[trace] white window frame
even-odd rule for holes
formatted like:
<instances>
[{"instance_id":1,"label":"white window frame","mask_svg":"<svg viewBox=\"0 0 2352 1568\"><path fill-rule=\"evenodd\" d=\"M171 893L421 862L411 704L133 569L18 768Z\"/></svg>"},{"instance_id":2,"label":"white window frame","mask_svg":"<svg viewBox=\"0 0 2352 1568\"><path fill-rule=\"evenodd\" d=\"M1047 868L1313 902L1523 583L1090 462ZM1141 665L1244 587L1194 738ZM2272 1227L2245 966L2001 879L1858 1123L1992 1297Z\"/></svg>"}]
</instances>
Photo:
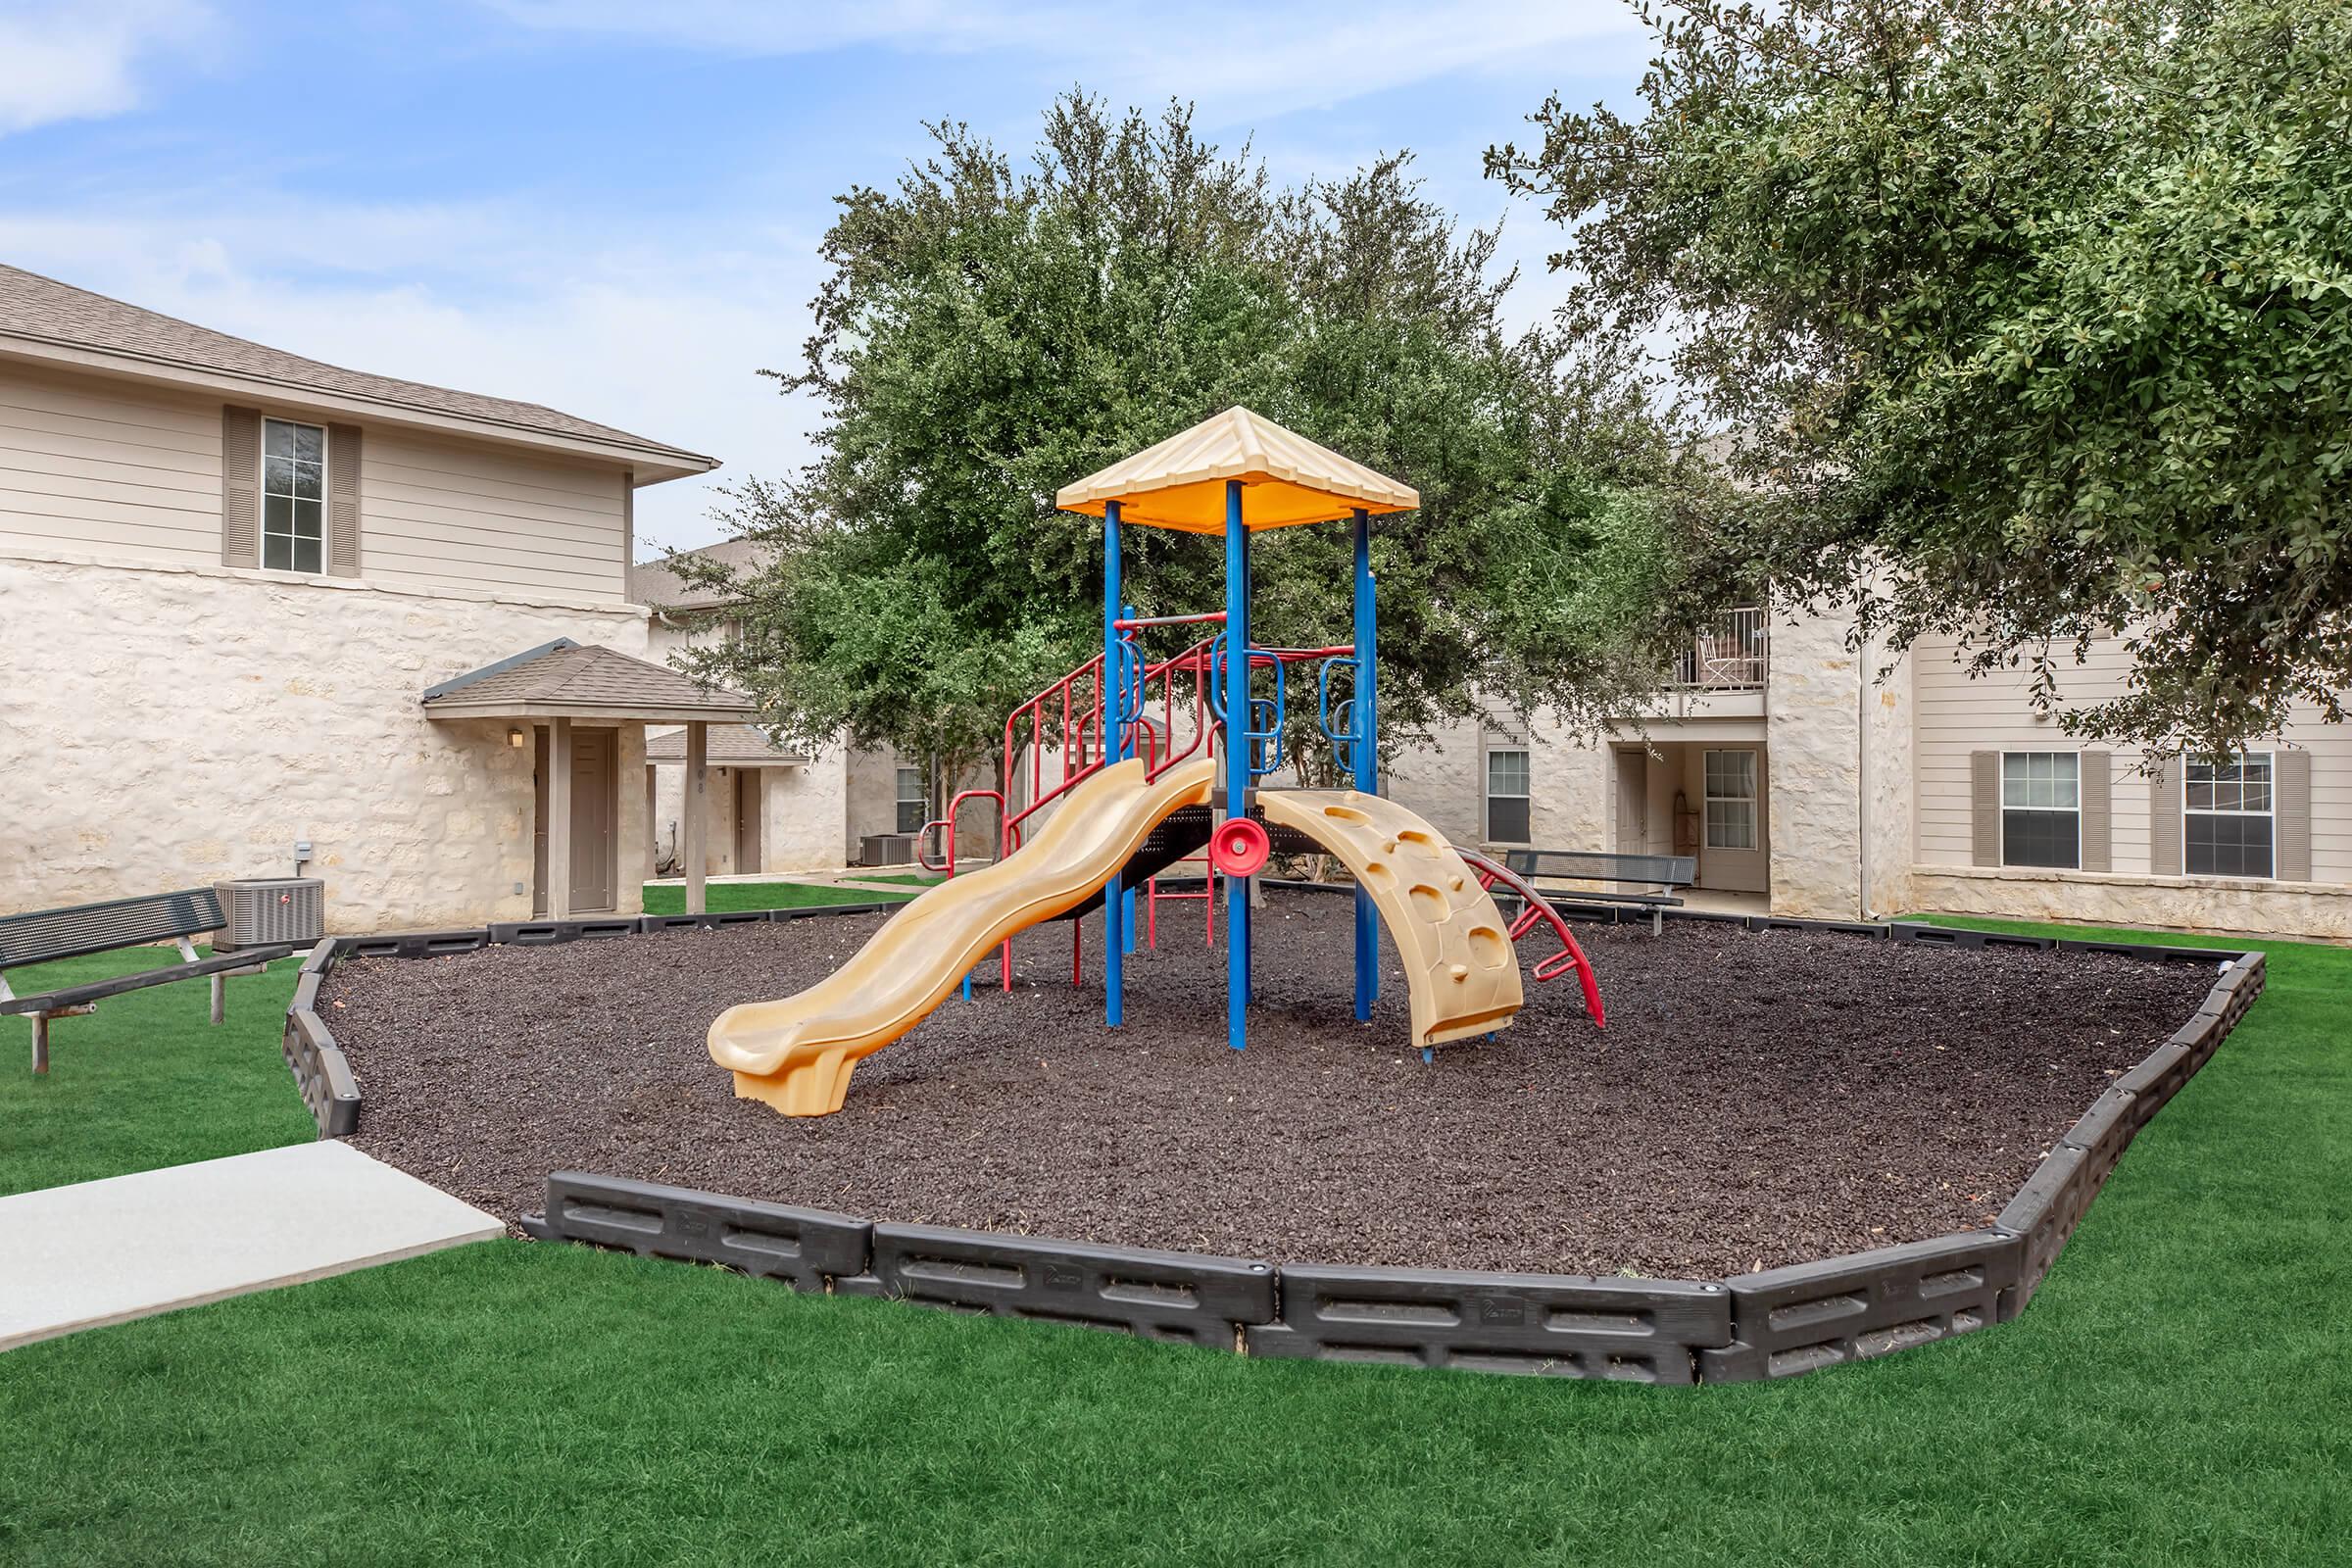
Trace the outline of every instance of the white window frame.
<instances>
[{"instance_id":1,"label":"white window frame","mask_svg":"<svg viewBox=\"0 0 2352 1568\"><path fill-rule=\"evenodd\" d=\"M1701 846L1703 850L1719 850L1731 853L1750 853L1761 848L1762 760L1757 749L1742 747L1713 747L1702 749L1701 767L1702 797ZM1742 755L1749 759L1748 769L1749 794L1743 796L1715 795L1706 761L1715 755ZM1746 845L1714 843L1715 821L1711 807L1718 803L1742 804L1748 807Z\"/></svg>"},{"instance_id":2,"label":"white window frame","mask_svg":"<svg viewBox=\"0 0 2352 1568\"><path fill-rule=\"evenodd\" d=\"M1529 844L1533 838L1506 839L1494 836L1492 806L1495 799L1526 802L1527 834L1532 835L1532 750L1523 744L1486 747L1482 759L1482 825L1488 843ZM1521 759L1521 774L1524 786L1522 793L1497 793L1494 789L1494 757L1515 755Z\"/></svg>"},{"instance_id":3,"label":"white window frame","mask_svg":"<svg viewBox=\"0 0 2352 1568\"><path fill-rule=\"evenodd\" d=\"M328 426L296 419L265 416L262 422L260 466L258 478L257 562L268 569L306 575L326 575L332 559L329 484L329 447L331 432ZM288 565L268 567L271 531L269 518L269 502L275 493L269 486L270 426L317 430L319 439L318 507L319 518L318 564L315 569L291 564L298 534L275 534L288 541ZM305 499L286 494L283 498L292 503Z\"/></svg>"},{"instance_id":4,"label":"white window frame","mask_svg":"<svg viewBox=\"0 0 2352 1568\"><path fill-rule=\"evenodd\" d=\"M2180 867L2183 875L2217 875L2248 880L2278 881L2278 771L2276 751L2239 751L2230 759L2240 769L2241 800L2244 765L2259 759L2265 767L2268 809L2257 812L2239 808L2231 810L2193 808L2188 804L2189 770L2200 763L2209 766L2221 760L2220 757L2186 757L2181 758L2180 804ZM2224 873L2190 870L2188 831L2191 816L2241 818L2255 816L2265 817L2270 823L2270 872L2262 877L2240 872Z\"/></svg>"},{"instance_id":5,"label":"white window frame","mask_svg":"<svg viewBox=\"0 0 2352 1568\"><path fill-rule=\"evenodd\" d=\"M2081 870L2083 857L2082 810L2082 767L2081 753L2045 749L2013 751L2004 749L1999 754L1996 787L2000 821L1998 834L2001 865L2008 866L2006 819L2010 811L2068 812L2075 822L2075 854L2072 865L2021 864L2020 869ZM2029 804L2012 808L2008 799L2009 766L2012 760L2026 760L2036 757L2064 758L2074 765L2074 804L2070 807Z\"/></svg>"},{"instance_id":6,"label":"white window frame","mask_svg":"<svg viewBox=\"0 0 2352 1568\"><path fill-rule=\"evenodd\" d=\"M927 770L918 764L899 763L894 774L894 830L900 833L920 833L924 822L930 820L930 799ZM903 826L905 806L911 802L920 806L921 820L911 830ZM915 774L917 793L912 796L905 795L906 775L909 773Z\"/></svg>"}]
</instances>

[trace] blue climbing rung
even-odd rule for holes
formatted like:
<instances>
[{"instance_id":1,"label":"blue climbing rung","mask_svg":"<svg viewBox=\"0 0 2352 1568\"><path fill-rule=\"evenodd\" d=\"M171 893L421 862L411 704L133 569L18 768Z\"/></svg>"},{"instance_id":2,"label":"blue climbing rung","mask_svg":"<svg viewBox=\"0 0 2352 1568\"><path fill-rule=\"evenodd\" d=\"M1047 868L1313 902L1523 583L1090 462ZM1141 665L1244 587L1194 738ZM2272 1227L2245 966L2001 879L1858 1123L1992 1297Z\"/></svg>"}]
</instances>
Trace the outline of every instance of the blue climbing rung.
<instances>
[{"instance_id":1,"label":"blue climbing rung","mask_svg":"<svg viewBox=\"0 0 2352 1568\"><path fill-rule=\"evenodd\" d=\"M1321 731L1333 745L1336 758L1343 772L1354 772L1354 749L1362 738L1357 732L1355 720L1356 702L1352 695L1339 703L1336 712L1331 702L1331 678L1335 668L1344 667L1348 671L1352 685L1359 667L1354 656L1344 655L1324 659L1318 667L1318 721Z\"/></svg>"}]
</instances>

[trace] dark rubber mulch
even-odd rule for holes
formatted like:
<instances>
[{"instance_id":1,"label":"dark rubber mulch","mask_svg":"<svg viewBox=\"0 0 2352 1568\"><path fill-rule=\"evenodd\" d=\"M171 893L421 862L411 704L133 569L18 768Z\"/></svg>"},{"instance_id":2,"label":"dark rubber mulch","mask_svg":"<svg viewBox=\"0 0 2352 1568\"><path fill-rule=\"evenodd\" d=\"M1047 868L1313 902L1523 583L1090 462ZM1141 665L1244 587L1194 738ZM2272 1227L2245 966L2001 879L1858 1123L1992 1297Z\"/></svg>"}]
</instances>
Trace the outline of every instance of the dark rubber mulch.
<instances>
[{"instance_id":1,"label":"dark rubber mulch","mask_svg":"<svg viewBox=\"0 0 2352 1568\"><path fill-rule=\"evenodd\" d=\"M1309 1262L1692 1276L1735 1273L1987 1225L2056 1138L2107 1086L2193 1013L2212 979L2200 966L2020 950L1958 950L1701 923L1582 930L1610 1010L1606 1032L1592 1028L1569 982L1534 986L1518 1022L1492 1040L1440 1047L1433 1066L1406 1048L1405 991L1384 940L1384 993L1371 1025L1352 1019L1348 900L1277 892L1259 915L1250 1050L1237 1055L1224 1043L1223 951L1203 948L1197 902L1161 923L1161 945L1129 960L1126 1028L1102 1027L1097 918L1088 922L1088 986L1071 988L1066 925L1016 938L1016 990L951 1000L911 1034L859 1065L842 1114L795 1121L734 1094L704 1047L708 1022L724 1004L789 994L824 976L881 924L879 915L834 917L414 960L346 960L331 975L322 1007L367 1096L359 1147L508 1219L542 1206L546 1174L566 1167L837 1209L867 1217Z\"/></svg>"}]
</instances>

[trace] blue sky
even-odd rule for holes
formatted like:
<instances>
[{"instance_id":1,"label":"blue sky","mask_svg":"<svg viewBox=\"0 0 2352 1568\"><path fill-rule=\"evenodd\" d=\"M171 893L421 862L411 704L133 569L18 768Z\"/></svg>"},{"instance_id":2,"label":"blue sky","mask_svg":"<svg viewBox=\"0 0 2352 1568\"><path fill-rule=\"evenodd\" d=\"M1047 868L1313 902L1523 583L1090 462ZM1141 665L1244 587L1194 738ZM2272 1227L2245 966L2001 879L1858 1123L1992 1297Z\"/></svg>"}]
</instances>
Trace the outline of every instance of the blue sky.
<instances>
[{"instance_id":1,"label":"blue sky","mask_svg":"<svg viewBox=\"0 0 2352 1568\"><path fill-rule=\"evenodd\" d=\"M0 260L325 361L551 405L723 458L727 473L777 473L805 462L818 412L755 373L796 359L834 195L857 183L887 184L923 145L922 120L961 119L1019 153L1054 92L1076 82L1120 104L1189 99L1211 136L1232 147L1250 137L1278 179L1345 173L1385 149L1414 148L1430 192L1475 222L1506 215L1506 255L1526 268L1515 311L1532 319L1559 297L1541 261L1554 236L1480 175L1480 155L1554 89L1574 103L1629 101L1648 50L1620 0L1449 4L939 4L784 5L707 0L422 0L283 7L214 0L0 0ZM650 543L689 547L721 536L709 485L689 480L643 492L639 526Z\"/></svg>"}]
</instances>

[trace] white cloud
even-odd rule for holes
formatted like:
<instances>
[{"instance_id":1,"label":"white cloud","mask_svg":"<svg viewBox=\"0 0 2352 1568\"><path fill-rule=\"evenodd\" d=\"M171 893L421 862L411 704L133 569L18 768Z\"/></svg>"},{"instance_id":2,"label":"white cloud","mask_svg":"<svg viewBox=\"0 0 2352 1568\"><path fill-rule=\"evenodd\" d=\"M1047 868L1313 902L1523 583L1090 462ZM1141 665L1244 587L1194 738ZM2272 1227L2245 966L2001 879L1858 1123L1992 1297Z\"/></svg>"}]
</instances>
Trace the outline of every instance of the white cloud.
<instances>
[{"instance_id":1,"label":"white cloud","mask_svg":"<svg viewBox=\"0 0 2352 1568\"><path fill-rule=\"evenodd\" d=\"M67 4L12 6L0 11L0 135L56 122L115 115L136 107L141 100L139 68L158 55L182 50L209 34L216 21L210 9L194 0L74 0Z\"/></svg>"},{"instance_id":2,"label":"white cloud","mask_svg":"<svg viewBox=\"0 0 2352 1568\"><path fill-rule=\"evenodd\" d=\"M646 548L707 544L724 531L707 515L728 476L785 473L808 460L815 413L756 373L762 367L791 368L808 328L807 307L818 277L808 235L666 233L659 253L535 211L492 205L376 207L301 205L299 223L283 202L250 194L232 203L211 198L202 210L129 217L0 211L0 254L13 264L198 323L333 364L498 396L527 400L722 459L726 469L710 479L673 481L639 492L638 528Z\"/></svg>"},{"instance_id":3,"label":"white cloud","mask_svg":"<svg viewBox=\"0 0 2352 1568\"><path fill-rule=\"evenodd\" d=\"M1462 0L1446 5L1315 1L1294 4L1215 2L1187 8L1126 0L1087 5L937 4L901 0L858 6L775 5L761 0L679 0L654 7L631 0L488 0L511 20L540 28L629 36L667 45L743 54L803 54L864 44L932 54L994 51L1028 56L1039 74L1152 102L1171 96L1200 103L1219 116L1325 106L1464 70L1524 67L1532 51L1643 36L1641 24L1621 0Z\"/></svg>"}]
</instances>

